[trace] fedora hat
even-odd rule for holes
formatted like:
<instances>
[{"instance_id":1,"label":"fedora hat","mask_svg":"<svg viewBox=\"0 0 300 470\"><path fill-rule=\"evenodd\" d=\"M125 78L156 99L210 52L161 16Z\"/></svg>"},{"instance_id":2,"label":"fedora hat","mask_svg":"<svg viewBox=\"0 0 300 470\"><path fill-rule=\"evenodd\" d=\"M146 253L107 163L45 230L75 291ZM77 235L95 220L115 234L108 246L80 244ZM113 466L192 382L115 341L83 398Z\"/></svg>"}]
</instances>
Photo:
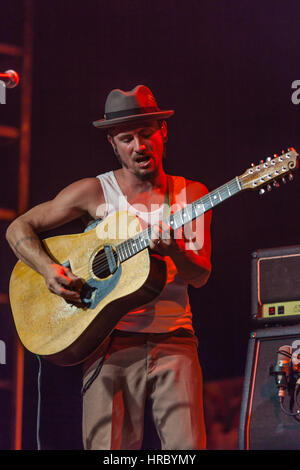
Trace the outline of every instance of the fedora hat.
<instances>
[{"instance_id":1,"label":"fedora hat","mask_svg":"<svg viewBox=\"0 0 300 470\"><path fill-rule=\"evenodd\" d=\"M139 85L130 91L123 91L119 89L112 90L107 97L105 105L105 113L104 118L93 122L93 125L98 128L108 128L116 126L120 124L151 119L164 119L168 118L174 114L174 110L160 110L150 89L143 85Z\"/></svg>"}]
</instances>

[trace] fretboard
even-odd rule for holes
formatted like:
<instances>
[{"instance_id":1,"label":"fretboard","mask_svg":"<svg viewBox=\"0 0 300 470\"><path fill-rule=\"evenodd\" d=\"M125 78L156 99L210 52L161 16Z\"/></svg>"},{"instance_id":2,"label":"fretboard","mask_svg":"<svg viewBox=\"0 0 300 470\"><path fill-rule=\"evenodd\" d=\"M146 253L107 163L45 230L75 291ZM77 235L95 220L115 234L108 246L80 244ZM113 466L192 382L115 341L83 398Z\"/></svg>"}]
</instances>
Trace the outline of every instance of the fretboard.
<instances>
[{"instance_id":1,"label":"fretboard","mask_svg":"<svg viewBox=\"0 0 300 470\"><path fill-rule=\"evenodd\" d=\"M180 210L162 221L169 225L174 230L176 230L195 219L236 194L242 190L238 177L237 177L226 184L209 193L197 200L187 205ZM123 262L149 246L149 241L151 238L152 227L149 227L116 246L120 262Z\"/></svg>"}]
</instances>

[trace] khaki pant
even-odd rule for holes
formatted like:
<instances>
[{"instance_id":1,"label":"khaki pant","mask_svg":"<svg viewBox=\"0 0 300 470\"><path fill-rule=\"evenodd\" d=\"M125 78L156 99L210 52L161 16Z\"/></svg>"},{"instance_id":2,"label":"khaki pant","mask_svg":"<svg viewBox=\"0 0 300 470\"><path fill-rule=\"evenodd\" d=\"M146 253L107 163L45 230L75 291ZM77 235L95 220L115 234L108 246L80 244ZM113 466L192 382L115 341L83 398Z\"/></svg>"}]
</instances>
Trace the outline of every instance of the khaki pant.
<instances>
[{"instance_id":1,"label":"khaki pant","mask_svg":"<svg viewBox=\"0 0 300 470\"><path fill-rule=\"evenodd\" d=\"M176 450L205 449L206 438L203 411L202 388L202 373L198 358L196 337L186 333L187 330L178 330L175 334L114 333L100 373L85 393L83 400L83 439L85 449L110 450L127 450L140 449L143 438L144 414L146 399L150 399L154 421L163 450ZM85 371L83 384L86 384L95 371L100 359L96 359Z\"/></svg>"}]
</instances>

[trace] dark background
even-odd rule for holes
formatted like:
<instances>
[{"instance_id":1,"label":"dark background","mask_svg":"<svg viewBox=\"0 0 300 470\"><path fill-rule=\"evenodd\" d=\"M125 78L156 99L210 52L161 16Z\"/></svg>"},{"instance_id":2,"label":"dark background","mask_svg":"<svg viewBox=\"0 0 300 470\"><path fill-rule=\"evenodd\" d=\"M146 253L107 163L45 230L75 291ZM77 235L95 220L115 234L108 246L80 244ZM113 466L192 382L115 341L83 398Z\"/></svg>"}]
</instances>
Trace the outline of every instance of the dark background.
<instances>
[{"instance_id":1,"label":"dark background","mask_svg":"<svg viewBox=\"0 0 300 470\"><path fill-rule=\"evenodd\" d=\"M200 181L212 190L245 171L251 164L290 147L300 148L299 127L300 106L292 103L292 81L300 79L299 60L299 1L267 1L137 0L84 1L43 0L35 2L33 98L30 206L52 198L61 188L78 179L95 175L119 167L103 132L91 125L92 121L102 117L107 93L114 88L129 90L141 82L151 88L161 108L176 110L175 115L168 120L169 137L165 167L167 172ZM250 328L250 272L251 254L255 249L300 244L300 225L298 219L299 175L295 174L295 182L283 186L260 198L257 192L245 192L214 209L212 227L213 249L212 253L213 271L209 281L203 289L189 289L196 333L199 339L199 354L205 381L243 376ZM43 448L81 448L80 368L60 368L43 362L42 375L41 439ZM25 354L24 448L35 448L36 382L38 364L34 356ZM22 10L18 1L1 0L0 42L21 43ZM10 156L11 148L2 147L1 206L15 209L16 191L16 161ZM3 239L1 243L2 268L0 289L5 290L15 259ZM17 119L13 106L17 89L7 94L7 106L0 108L2 122L13 125ZM81 225L74 223L55 232L64 233L81 230Z\"/></svg>"}]
</instances>

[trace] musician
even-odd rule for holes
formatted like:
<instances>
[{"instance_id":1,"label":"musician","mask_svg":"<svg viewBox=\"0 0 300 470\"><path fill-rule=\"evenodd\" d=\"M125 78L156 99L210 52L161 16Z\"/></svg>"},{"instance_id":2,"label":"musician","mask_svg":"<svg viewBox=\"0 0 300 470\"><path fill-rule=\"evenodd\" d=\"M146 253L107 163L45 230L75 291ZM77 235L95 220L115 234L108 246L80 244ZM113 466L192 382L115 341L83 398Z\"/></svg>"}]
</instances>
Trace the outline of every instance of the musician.
<instances>
[{"instance_id":1,"label":"musician","mask_svg":"<svg viewBox=\"0 0 300 470\"><path fill-rule=\"evenodd\" d=\"M98 222L114 211L125 209L137 216L143 227L153 226L149 249L166 262L167 272L165 287L155 299L124 315L109 338L84 364L83 395L83 439L85 449L140 449L143 437L144 414L146 399L151 405L153 418L163 449L204 449L206 443L202 396L202 376L187 289L189 284L199 288L207 282L211 269L210 213L206 213L199 227L195 221L185 224L185 229L174 230L163 221L172 212L198 199L208 192L203 184L180 177L165 174L163 163L166 156L167 126L166 120L173 115L173 110L160 110L152 93L145 85L138 85L132 91L112 90L107 97L104 118L94 122L95 127L104 130L120 165L117 170L104 173L94 178L84 178L63 189L54 199L36 206L16 219L7 229L7 240L17 256L44 277L48 289L76 306L82 306L81 292L83 281L67 267L56 264L42 247L38 234L84 216Z\"/></svg>"}]
</instances>

